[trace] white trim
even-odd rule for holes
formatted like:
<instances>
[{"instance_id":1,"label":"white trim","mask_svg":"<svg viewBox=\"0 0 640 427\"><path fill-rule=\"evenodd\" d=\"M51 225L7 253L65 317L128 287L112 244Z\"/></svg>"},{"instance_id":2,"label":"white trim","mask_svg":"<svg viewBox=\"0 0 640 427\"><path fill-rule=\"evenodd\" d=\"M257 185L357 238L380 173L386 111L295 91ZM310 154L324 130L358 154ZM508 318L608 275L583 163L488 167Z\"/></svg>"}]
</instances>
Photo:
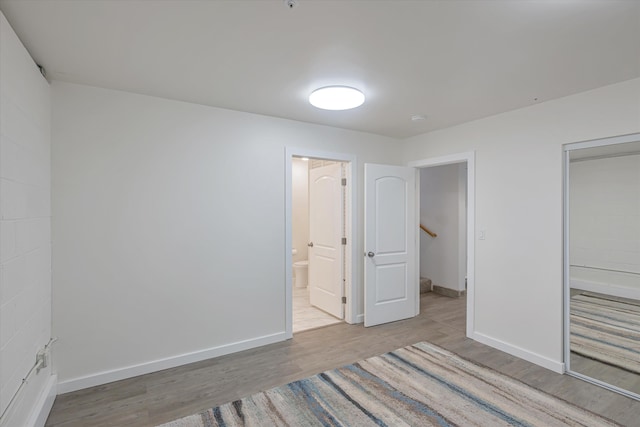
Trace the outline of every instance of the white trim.
<instances>
[{"instance_id":1,"label":"white trim","mask_svg":"<svg viewBox=\"0 0 640 427\"><path fill-rule=\"evenodd\" d=\"M563 154L564 165L563 176L563 299L563 358L565 365L565 371L570 373L570 345L569 341L570 337L570 320L569 316L570 310L570 284L569 239L569 172L570 158L569 154L566 150Z\"/></svg>"},{"instance_id":2,"label":"white trim","mask_svg":"<svg viewBox=\"0 0 640 427\"><path fill-rule=\"evenodd\" d=\"M24 379L22 384L26 387L19 388L8 403L0 420L0 426L5 427L19 426L30 427L43 427L45 424L50 412L57 394L57 375L51 373L51 369L48 367L39 373L35 372L35 365L32 372L33 376L29 375Z\"/></svg>"},{"instance_id":3,"label":"white trim","mask_svg":"<svg viewBox=\"0 0 640 427\"><path fill-rule=\"evenodd\" d=\"M581 149L590 148L620 144L631 142L637 142L640 138L640 133L636 133L624 135L597 139L565 144L563 148L565 152Z\"/></svg>"},{"instance_id":4,"label":"white trim","mask_svg":"<svg viewBox=\"0 0 640 427\"><path fill-rule=\"evenodd\" d=\"M408 162L408 166L411 167L421 168L425 167L446 165L451 164L455 164L467 161L473 161L475 158L475 152L473 151L461 153L448 155L437 157L418 160Z\"/></svg>"},{"instance_id":5,"label":"white trim","mask_svg":"<svg viewBox=\"0 0 640 427\"><path fill-rule=\"evenodd\" d=\"M292 302L293 298L292 255L293 244L292 243L292 163L293 155L289 153L289 149L285 148L285 241L285 271L285 339L291 339L293 335L292 329L293 319L293 311Z\"/></svg>"},{"instance_id":6,"label":"white trim","mask_svg":"<svg viewBox=\"0 0 640 427\"><path fill-rule=\"evenodd\" d=\"M408 166L419 168L460 163L466 162L467 166L467 296L466 333L467 337L473 338L474 333L475 291L475 151L461 153L409 162Z\"/></svg>"},{"instance_id":7,"label":"white trim","mask_svg":"<svg viewBox=\"0 0 640 427\"><path fill-rule=\"evenodd\" d=\"M468 213L467 204L467 185L466 168L461 166L466 166L466 163L458 165L458 206L459 212L464 212L464 217L459 214L458 223L458 231L459 235L458 244L458 269L459 281L457 284L459 291L466 291L467 265L467 218Z\"/></svg>"},{"instance_id":8,"label":"white trim","mask_svg":"<svg viewBox=\"0 0 640 427\"><path fill-rule=\"evenodd\" d=\"M354 323L363 323L364 321L364 314L358 314L356 317L356 322Z\"/></svg>"},{"instance_id":9,"label":"white trim","mask_svg":"<svg viewBox=\"0 0 640 427\"><path fill-rule=\"evenodd\" d=\"M33 412L29 418L27 425L35 427L42 427L44 426L53 406L55 398L57 394L57 375L51 375L48 380L36 404Z\"/></svg>"},{"instance_id":10,"label":"white trim","mask_svg":"<svg viewBox=\"0 0 640 427\"><path fill-rule=\"evenodd\" d=\"M421 178L418 170L414 169L415 188L414 203L415 204L414 211L414 218L417 223L414 229L415 249L414 262L415 264L413 281L416 287L415 294L414 316L420 315L420 293L421 289L420 280L420 252L421 254L420 237L421 231L420 227L421 219L420 214L421 204L420 200L421 188Z\"/></svg>"},{"instance_id":11,"label":"white trim","mask_svg":"<svg viewBox=\"0 0 640 427\"><path fill-rule=\"evenodd\" d=\"M292 267L292 202L291 198L292 190L292 160L293 156L346 162L347 186L346 211L347 247L345 254L345 263L350 267L346 278L345 293L347 297L347 303L345 309L345 322L352 324L357 323L362 323L362 319L356 314L358 310L358 302L363 298L359 291L359 272L355 260L360 259L357 255L358 246L356 242L358 226L357 205L357 161L356 156L350 154L329 152L303 148L291 147L285 147L285 265L285 329L286 339L292 338L292 280L290 272Z\"/></svg>"},{"instance_id":12,"label":"white trim","mask_svg":"<svg viewBox=\"0 0 640 427\"><path fill-rule=\"evenodd\" d=\"M565 368L564 363L557 361L522 348L488 336L478 332L475 332L471 338L479 342L535 364L560 374L565 373Z\"/></svg>"},{"instance_id":13,"label":"white trim","mask_svg":"<svg viewBox=\"0 0 640 427\"><path fill-rule=\"evenodd\" d=\"M357 323L355 314L357 310L357 296L355 276L356 272L354 263L355 257L354 248L358 245L355 245L355 238L356 232L353 214L353 210L356 205L356 201L353 197L355 184L356 174L351 172L355 169L354 161L346 162L345 174L348 180L345 190L345 210L346 214L345 223L345 232L347 239L344 255L345 274L345 295L351 304L345 304L345 322L350 324Z\"/></svg>"},{"instance_id":14,"label":"white trim","mask_svg":"<svg viewBox=\"0 0 640 427\"><path fill-rule=\"evenodd\" d=\"M68 380L58 383L58 393L61 394L138 376L162 370L180 366L262 346L286 340L285 332L281 332L272 334L211 348L148 362L85 376Z\"/></svg>"}]
</instances>

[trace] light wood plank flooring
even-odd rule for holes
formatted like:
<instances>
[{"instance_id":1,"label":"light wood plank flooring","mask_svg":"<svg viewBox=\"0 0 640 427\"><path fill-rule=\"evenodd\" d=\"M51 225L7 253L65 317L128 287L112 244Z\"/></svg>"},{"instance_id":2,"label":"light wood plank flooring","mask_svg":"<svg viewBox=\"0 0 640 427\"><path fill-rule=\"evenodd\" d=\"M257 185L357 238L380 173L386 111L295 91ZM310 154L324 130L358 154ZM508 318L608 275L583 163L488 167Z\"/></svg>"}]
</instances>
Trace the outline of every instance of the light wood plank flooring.
<instances>
[{"instance_id":1,"label":"light wood plank flooring","mask_svg":"<svg viewBox=\"0 0 640 427\"><path fill-rule=\"evenodd\" d=\"M570 355L571 369L574 371L630 391L636 394L640 395L640 374L618 368L599 361L582 356L573 352ZM615 299L626 303L637 304L637 301L619 297L576 289L571 289L571 296L580 295L580 294L597 296L607 299Z\"/></svg>"},{"instance_id":2,"label":"light wood plank flooring","mask_svg":"<svg viewBox=\"0 0 640 427\"><path fill-rule=\"evenodd\" d=\"M47 422L47 426L151 426L166 422L264 390L420 341L428 341L446 348L460 355L519 379L523 382L610 418L626 426L637 425L640 412L640 402L622 396L566 375L560 375L481 344L465 338L465 298L454 299L427 292L421 298L421 314L415 318L370 328L342 323L296 334L292 340L88 389L58 396Z\"/></svg>"},{"instance_id":3,"label":"light wood plank flooring","mask_svg":"<svg viewBox=\"0 0 640 427\"><path fill-rule=\"evenodd\" d=\"M583 374L592 378L597 379L640 395L640 374L621 369L614 366L573 353L571 353L571 369L575 372Z\"/></svg>"}]
</instances>

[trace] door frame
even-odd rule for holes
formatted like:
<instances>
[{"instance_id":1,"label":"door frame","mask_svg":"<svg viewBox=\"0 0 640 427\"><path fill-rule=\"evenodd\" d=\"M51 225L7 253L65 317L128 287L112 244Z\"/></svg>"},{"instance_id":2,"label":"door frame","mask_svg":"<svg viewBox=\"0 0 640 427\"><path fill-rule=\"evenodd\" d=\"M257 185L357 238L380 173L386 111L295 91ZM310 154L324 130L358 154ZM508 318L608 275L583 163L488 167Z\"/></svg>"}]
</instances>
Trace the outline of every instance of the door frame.
<instances>
[{"instance_id":1,"label":"door frame","mask_svg":"<svg viewBox=\"0 0 640 427\"><path fill-rule=\"evenodd\" d=\"M345 267L345 294L346 300L344 321L350 324L358 323L357 314L357 303L361 297L355 284L360 283L358 275L358 269L353 262L358 259L356 252L358 247L355 241L356 232L358 228L357 203L357 169L356 156L351 154L328 152L312 149L292 147L285 147L285 243L284 247L285 291L285 338L290 340L293 336L293 296L292 267L292 163L293 157L303 157L341 162L345 163L345 173L347 181L345 203L346 218L345 223L347 243L345 249L344 259Z\"/></svg>"},{"instance_id":2,"label":"door frame","mask_svg":"<svg viewBox=\"0 0 640 427\"><path fill-rule=\"evenodd\" d=\"M475 151L471 151L461 153L412 161L408 162L408 166L415 167L420 169L430 167L462 163L466 163L467 167L467 292L466 315L466 335L468 338L475 339L474 319L475 305ZM420 189L418 184L417 193L418 208L419 210ZM420 252L418 248L417 261L419 266Z\"/></svg>"}]
</instances>

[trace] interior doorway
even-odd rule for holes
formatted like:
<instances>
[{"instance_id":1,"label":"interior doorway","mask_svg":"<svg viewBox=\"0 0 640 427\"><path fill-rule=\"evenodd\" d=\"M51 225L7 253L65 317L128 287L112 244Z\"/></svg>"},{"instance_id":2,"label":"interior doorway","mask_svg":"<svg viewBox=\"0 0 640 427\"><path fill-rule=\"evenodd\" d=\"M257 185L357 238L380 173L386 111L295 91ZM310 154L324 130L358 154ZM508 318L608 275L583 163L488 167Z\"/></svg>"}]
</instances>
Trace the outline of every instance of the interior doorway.
<instances>
[{"instance_id":1,"label":"interior doorway","mask_svg":"<svg viewBox=\"0 0 640 427\"><path fill-rule=\"evenodd\" d=\"M467 167L466 162L420 168L420 223L422 232L420 234L420 258L419 267L422 292L432 291L448 297L460 297L466 295L467 257L466 227L467 203Z\"/></svg>"},{"instance_id":2,"label":"interior doorway","mask_svg":"<svg viewBox=\"0 0 640 427\"><path fill-rule=\"evenodd\" d=\"M346 213L344 208L346 196L346 163L338 161L303 157L294 157L292 161L292 221L293 291L293 333L338 323L344 319L345 311L343 299L345 292L344 286L346 237Z\"/></svg>"},{"instance_id":3,"label":"interior doorway","mask_svg":"<svg viewBox=\"0 0 640 427\"><path fill-rule=\"evenodd\" d=\"M356 227L353 213L354 187L355 178L352 166L355 160L352 156L336 153L329 153L303 149L287 148L286 153L285 260L285 322L287 338L291 338L295 332L337 322L357 323L354 305L356 292L353 286L355 273L351 263L354 258L353 231ZM294 312L296 316L296 326L294 330Z\"/></svg>"},{"instance_id":4,"label":"interior doorway","mask_svg":"<svg viewBox=\"0 0 640 427\"><path fill-rule=\"evenodd\" d=\"M346 236L344 267L344 321L351 324L367 322L367 316L371 314L367 296L376 295L384 300L402 300L399 295L388 295L375 291L365 273L363 282L365 286L359 286L362 273L356 264L361 262L364 253L365 263L373 263L377 265L383 254L376 249L369 247L370 242L378 241L376 235L389 237L392 244L398 236L390 236L387 228L368 237L368 231L365 230L364 247L355 240L356 232L359 228L358 219L363 219L365 228L378 221L369 221L380 213L387 219L394 218L398 212L392 212L387 209L380 210L367 206L377 199L373 194L386 194L394 200L399 192L387 191L398 185L398 179L403 182L404 194L414 193L407 181L392 173L379 181L374 174L370 177L384 187L385 191L375 191L369 194L376 187L370 185L366 172L368 164L364 165L365 172L364 187L364 211L360 216L356 210L358 198L357 192L356 159L353 155L287 147L285 151L285 249L284 257L285 285L285 338L292 338L292 296L293 292L292 261L292 162L295 157L303 157L344 162L346 166L346 194L345 198ZM474 151L452 155L409 162L408 167L395 167L404 170L450 164L463 163L467 166L467 206L466 249L467 255L466 266L466 334L469 338L478 339L474 330L475 236L475 156ZM408 239L410 235L418 238L418 224L408 220L406 225L413 224L410 231L408 227L404 238ZM417 297L419 290L416 274L416 281L407 281L406 293L415 291ZM415 185L415 198L419 199L419 185ZM419 312L419 298L416 298L415 314ZM418 251L415 251L415 263L418 263ZM405 209L414 209L407 205ZM388 206L388 201L381 204ZM364 307L359 306L364 300ZM390 205L397 206L398 202Z\"/></svg>"},{"instance_id":5,"label":"interior doorway","mask_svg":"<svg viewBox=\"0 0 640 427\"><path fill-rule=\"evenodd\" d=\"M437 261L439 270L436 274L434 282L436 286L444 287L443 294L449 290L453 294L460 295L466 292L466 336L474 339L475 243L475 152L468 152L457 154L409 162L409 166L420 168L420 174L442 183L433 183L432 193L442 198L435 203L444 203L445 199L451 208L456 206L457 214L448 221L424 224L425 228L438 237L434 237L425 231L421 231L421 270L429 265L430 260L423 259L438 250L442 249L433 244L438 239L449 241L444 244L450 254L447 260L447 273L442 268L442 260ZM429 218L429 215L446 215L444 206L430 210L421 208L421 218ZM441 225L450 231L453 236L446 236L437 228ZM420 200L420 206L425 207L429 200ZM427 183L421 182L419 192L422 193L422 187ZM443 166L450 167L438 169Z\"/></svg>"}]
</instances>

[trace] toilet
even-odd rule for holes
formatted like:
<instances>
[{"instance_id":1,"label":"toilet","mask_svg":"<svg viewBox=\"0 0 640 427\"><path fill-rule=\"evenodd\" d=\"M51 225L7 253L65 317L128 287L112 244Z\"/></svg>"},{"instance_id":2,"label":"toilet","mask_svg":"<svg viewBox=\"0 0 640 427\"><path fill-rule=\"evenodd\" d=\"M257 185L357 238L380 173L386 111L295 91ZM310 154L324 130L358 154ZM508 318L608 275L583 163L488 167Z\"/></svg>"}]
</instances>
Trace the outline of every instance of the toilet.
<instances>
[{"instance_id":1,"label":"toilet","mask_svg":"<svg viewBox=\"0 0 640 427\"><path fill-rule=\"evenodd\" d=\"M293 267L295 276L295 287L300 288L305 288L308 283L308 260L304 260L302 261L298 261L293 263Z\"/></svg>"}]
</instances>

